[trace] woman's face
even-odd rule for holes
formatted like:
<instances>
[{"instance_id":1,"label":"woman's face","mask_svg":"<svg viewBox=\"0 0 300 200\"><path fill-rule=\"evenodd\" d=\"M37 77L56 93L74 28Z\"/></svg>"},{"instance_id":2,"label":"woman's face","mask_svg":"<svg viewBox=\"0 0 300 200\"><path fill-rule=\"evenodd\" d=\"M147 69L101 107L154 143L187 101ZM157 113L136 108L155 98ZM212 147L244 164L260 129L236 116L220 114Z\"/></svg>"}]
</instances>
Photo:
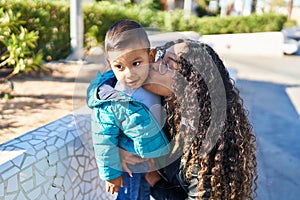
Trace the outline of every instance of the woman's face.
<instances>
[{"instance_id":1,"label":"woman's face","mask_svg":"<svg viewBox=\"0 0 300 200\"><path fill-rule=\"evenodd\" d=\"M184 53L187 53L188 49L187 44L185 43L179 43L167 49L165 54L163 58L152 64L150 68L148 79L145 82L143 86L144 88L152 93L163 96L170 96L172 93L173 78L179 67L177 64L177 60L179 60L180 55Z\"/></svg>"}]
</instances>

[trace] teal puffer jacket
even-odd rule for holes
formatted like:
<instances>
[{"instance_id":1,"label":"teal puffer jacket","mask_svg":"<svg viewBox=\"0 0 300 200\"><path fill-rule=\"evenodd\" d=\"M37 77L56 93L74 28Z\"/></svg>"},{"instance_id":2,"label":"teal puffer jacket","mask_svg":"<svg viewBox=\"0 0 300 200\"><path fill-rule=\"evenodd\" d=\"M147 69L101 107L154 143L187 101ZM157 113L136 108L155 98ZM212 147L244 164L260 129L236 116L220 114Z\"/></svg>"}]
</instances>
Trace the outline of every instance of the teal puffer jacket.
<instances>
[{"instance_id":1,"label":"teal puffer jacket","mask_svg":"<svg viewBox=\"0 0 300 200\"><path fill-rule=\"evenodd\" d=\"M95 79L91 81L87 91L87 101L88 107L92 109L91 122L92 136L96 160L99 170L100 178L104 180L111 180L116 178L121 175L122 170L119 153L119 147L120 147L143 158L156 158L168 154L170 150L169 142L157 121L146 106L130 97L124 93L117 91L113 88L116 82L116 78L111 70L103 74L98 73Z\"/></svg>"}]
</instances>

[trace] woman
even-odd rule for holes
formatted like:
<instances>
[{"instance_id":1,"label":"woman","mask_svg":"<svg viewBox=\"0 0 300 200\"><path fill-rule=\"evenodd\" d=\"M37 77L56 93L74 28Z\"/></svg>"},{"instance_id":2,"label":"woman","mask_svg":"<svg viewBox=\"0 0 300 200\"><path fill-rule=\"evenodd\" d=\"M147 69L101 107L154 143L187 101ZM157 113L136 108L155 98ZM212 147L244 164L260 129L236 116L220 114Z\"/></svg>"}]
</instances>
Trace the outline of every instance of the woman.
<instances>
[{"instance_id":1,"label":"woman","mask_svg":"<svg viewBox=\"0 0 300 200\"><path fill-rule=\"evenodd\" d=\"M147 82L144 87L151 92L165 96L165 105L167 117L165 128L169 134L174 147L171 155L163 160L164 165L162 169L148 173L146 179L153 186L152 195L157 199L182 199L186 198L197 199L254 199L257 185L256 181L258 176L256 171L255 140L251 125L247 118L247 113L243 106L243 102L223 63L211 47L201 42L188 40L179 40L175 42L167 43L164 47L158 48L160 55L158 61L154 63ZM185 191L179 190L179 186Z\"/></svg>"},{"instance_id":2,"label":"woman","mask_svg":"<svg viewBox=\"0 0 300 200\"><path fill-rule=\"evenodd\" d=\"M258 176L256 171L255 140L251 125L248 120L246 111L243 107L243 102L223 63L213 49L201 42L188 40L180 40L168 43L164 46L151 52L154 62L144 87L151 92L164 96L164 107L167 115L164 127L165 133L169 133L169 137L172 150L169 155L156 160L155 164L156 169L146 174L146 179L152 187L151 195L156 199L168 199L172 200L181 199L238 199L254 199L257 185L256 181ZM120 149L123 169L127 168L126 163L133 164L144 161Z\"/></svg>"}]
</instances>

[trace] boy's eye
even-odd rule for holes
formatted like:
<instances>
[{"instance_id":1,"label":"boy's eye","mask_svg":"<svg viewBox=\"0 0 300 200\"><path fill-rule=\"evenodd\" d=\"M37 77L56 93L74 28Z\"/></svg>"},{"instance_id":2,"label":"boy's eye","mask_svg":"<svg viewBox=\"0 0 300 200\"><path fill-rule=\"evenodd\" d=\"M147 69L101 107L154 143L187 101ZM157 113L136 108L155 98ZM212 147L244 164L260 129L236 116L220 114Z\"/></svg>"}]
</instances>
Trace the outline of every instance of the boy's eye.
<instances>
[{"instance_id":1,"label":"boy's eye","mask_svg":"<svg viewBox=\"0 0 300 200\"><path fill-rule=\"evenodd\" d=\"M138 66L142 63L138 61L136 62L135 63L134 61L133 66Z\"/></svg>"},{"instance_id":2,"label":"boy's eye","mask_svg":"<svg viewBox=\"0 0 300 200\"><path fill-rule=\"evenodd\" d=\"M114 67L120 70L124 69L125 68L121 65L115 65Z\"/></svg>"}]
</instances>

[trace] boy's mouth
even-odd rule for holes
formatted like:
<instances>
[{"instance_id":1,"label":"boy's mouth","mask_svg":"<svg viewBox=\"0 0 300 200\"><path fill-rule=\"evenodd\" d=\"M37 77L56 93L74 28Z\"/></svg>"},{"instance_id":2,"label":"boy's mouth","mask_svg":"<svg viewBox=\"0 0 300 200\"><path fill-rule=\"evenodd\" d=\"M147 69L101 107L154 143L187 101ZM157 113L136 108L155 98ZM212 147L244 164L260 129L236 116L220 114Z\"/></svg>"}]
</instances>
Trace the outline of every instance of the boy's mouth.
<instances>
[{"instance_id":1,"label":"boy's mouth","mask_svg":"<svg viewBox=\"0 0 300 200\"><path fill-rule=\"evenodd\" d=\"M137 84L139 80L135 80L133 81L126 81L126 84L131 87L136 85Z\"/></svg>"}]
</instances>

